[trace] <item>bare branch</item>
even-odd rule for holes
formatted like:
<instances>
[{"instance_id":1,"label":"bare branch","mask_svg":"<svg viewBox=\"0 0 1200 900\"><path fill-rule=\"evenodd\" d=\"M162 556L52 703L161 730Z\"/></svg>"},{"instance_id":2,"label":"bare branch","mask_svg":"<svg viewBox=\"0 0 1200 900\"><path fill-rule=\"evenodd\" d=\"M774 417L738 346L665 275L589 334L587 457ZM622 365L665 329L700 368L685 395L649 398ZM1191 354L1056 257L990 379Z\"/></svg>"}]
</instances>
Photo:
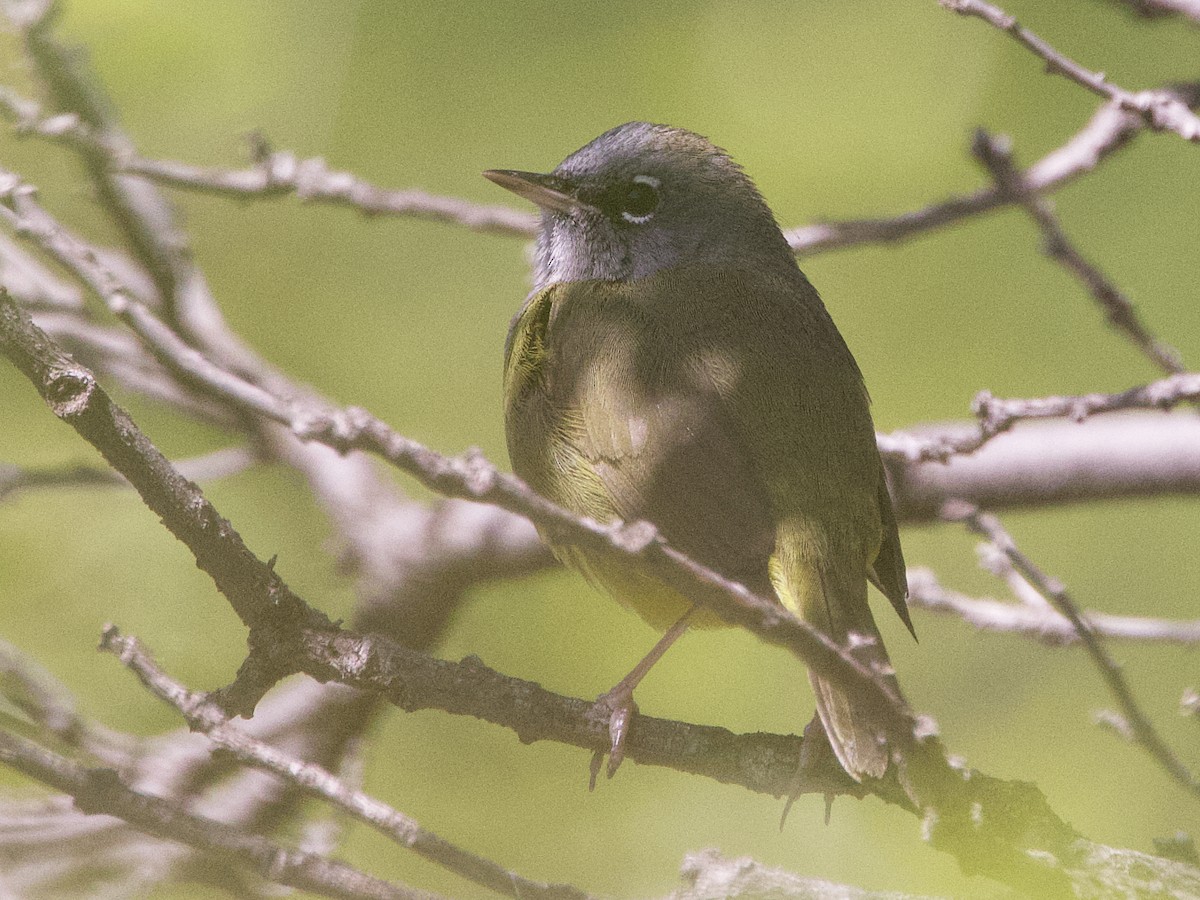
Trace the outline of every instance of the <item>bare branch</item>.
<instances>
[{"instance_id":1,"label":"bare branch","mask_svg":"<svg viewBox=\"0 0 1200 900\"><path fill-rule=\"evenodd\" d=\"M502 206L481 206L459 198L431 194L417 189L393 190L371 184L349 172L329 171L321 158L301 159L286 151L270 153L251 168L239 170L205 168L182 162L146 159L125 148L101 147L115 169L182 189L248 199L265 199L292 194L305 201L354 207L369 215L416 216L494 234L529 237L536 235L537 216ZM802 256L869 243L886 243L908 238L1013 203L1013 199L992 186L893 217L818 223L784 232L795 253ZM1022 173L1032 190L1046 194L1095 169L1105 158L1128 143L1145 125L1140 115L1111 102L1101 107L1075 136ZM0 111L15 123L19 132L70 145L86 145L99 140L72 113L44 118L39 104L0 89ZM1192 83L1162 89L1188 106L1200 100L1200 84Z\"/></svg>"},{"instance_id":2,"label":"bare branch","mask_svg":"<svg viewBox=\"0 0 1200 900\"><path fill-rule=\"evenodd\" d=\"M298 200L354 208L368 216L383 215L416 218L459 225L474 231L508 236L531 237L536 233L538 219L535 214L497 205L483 205L418 189L386 189L370 183L349 172L330 169L321 157L300 158L289 152L257 152L254 166L238 170L207 168L171 160L152 160L138 156L130 143L108 141L74 113L45 116L40 105L0 86L0 112L12 121L19 135L33 135L107 157L109 166L116 172L143 177L168 186L238 199L271 199L294 195Z\"/></svg>"},{"instance_id":3,"label":"bare branch","mask_svg":"<svg viewBox=\"0 0 1200 900\"><path fill-rule=\"evenodd\" d=\"M1174 780L1194 795L1200 796L1200 783L1166 744L1136 701L1118 665L1107 652L1097 634L1083 617L1064 585L1040 570L1033 561L1020 550L995 516L983 512L970 504L952 501L946 505L943 515L946 520L960 522L973 532L985 537L1010 559L1015 566L1071 624L1094 662L1136 739Z\"/></svg>"},{"instance_id":4,"label":"bare branch","mask_svg":"<svg viewBox=\"0 0 1200 900\"><path fill-rule=\"evenodd\" d=\"M892 892L876 892L814 878L802 877L793 873L763 865L748 857L729 859L714 849L688 854L681 867L681 876L684 886L670 894L665 900L731 900L738 897L747 900L826 900L833 897L839 900L921 900L917 896Z\"/></svg>"},{"instance_id":5,"label":"bare branch","mask_svg":"<svg viewBox=\"0 0 1200 900\"><path fill-rule=\"evenodd\" d=\"M537 215L502 206L476 204L459 198L433 194L419 189L388 190L371 184L345 171L330 170L321 157L301 159L289 152L274 152L264 156L252 167L239 170L208 169L179 162L129 158L121 166L123 171L144 176L166 185L239 198L265 198L293 195L304 202L317 202L354 208L367 215L404 216L459 225L474 231L508 236L531 237L536 233Z\"/></svg>"},{"instance_id":6,"label":"bare branch","mask_svg":"<svg viewBox=\"0 0 1200 900\"><path fill-rule=\"evenodd\" d=\"M1006 196L994 185L988 185L973 192L892 217L863 219L803 226L785 233L794 251L801 256L868 243L887 243L909 238L1010 204L1014 199ZM1033 191L1050 193L1093 170L1113 153L1127 145L1145 126L1139 116L1111 102L1101 106L1082 129L1068 141L1025 170L1023 178ZM1192 83L1169 89L1184 102L1195 104L1200 97L1200 85Z\"/></svg>"},{"instance_id":7,"label":"bare branch","mask_svg":"<svg viewBox=\"0 0 1200 900\"><path fill-rule=\"evenodd\" d=\"M1044 235L1046 253L1080 280L1107 315L1109 322L1128 337L1163 372L1177 374L1185 371L1178 351L1156 339L1140 320L1130 299L1096 266L1083 257L1070 241L1048 202L1042 199L1024 183L1013 162L1010 143L1006 139L993 137L981 129L976 132L971 151L989 169L1001 191L1015 199L1029 214Z\"/></svg>"},{"instance_id":8,"label":"bare branch","mask_svg":"<svg viewBox=\"0 0 1200 900\"><path fill-rule=\"evenodd\" d=\"M38 78L66 118L54 118L62 135L79 138L70 142L95 187L100 204L129 245L136 259L149 273L166 320L179 329L186 341L202 347L226 366L252 380L276 384L279 375L252 352L225 323L202 272L193 259L187 234L179 225L172 210L152 183L140 177L121 173L116 161L137 154L132 142L119 127L100 88L91 80L84 64L51 36L55 5L48 4L43 15L25 15L19 5L10 3L5 10L20 36ZM0 107L11 115L12 93L0 98ZM23 110L28 129L29 110Z\"/></svg>"},{"instance_id":9,"label":"bare branch","mask_svg":"<svg viewBox=\"0 0 1200 900\"><path fill-rule=\"evenodd\" d=\"M326 800L353 817L389 836L393 841L444 868L500 894L516 898L557 898L585 900L590 895L568 885L539 883L524 878L490 861L455 845L422 828L416 821L362 792L353 789L322 767L290 756L230 725L226 714L204 696L188 690L161 670L136 638L122 637L114 626L106 628L99 648L117 656L151 692L182 714L191 728L202 731L216 745L231 752L239 761L274 773L305 791Z\"/></svg>"},{"instance_id":10,"label":"bare branch","mask_svg":"<svg viewBox=\"0 0 1200 900\"><path fill-rule=\"evenodd\" d=\"M78 287L62 280L20 247L6 237L0 237L0 283L27 309L55 309L78 310L84 305L82 295Z\"/></svg>"},{"instance_id":11,"label":"bare branch","mask_svg":"<svg viewBox=\"0 0 1200 900\"><path fill-rule=\"evenodd\" d=\"M397 886L366 875L346 865L313 854L285 848L256 835L240 833L225 823L186 813L169 802L130 789L113 769L87 768L0 728L0 761L24 774L73 797L77 806L89 813L116 816L146 832L212 853L223 862L234 858L266 880L314 892L318 895L356 900L434 900L435 895Z\"/></svg>"},{"instance_id":12,"label":"bare branch","mask_svg":"<svg viewBox=\"0 0 1200 900\"><path fill-rule=\"evenodd\" d=\"M1200 374L1184 373L1114 394L1093 393L1073 396L1054 396L1026 399L1001 399L984 390L972 402L972 410L979 420L976 429L954 431L933 437L922 437L912 433L896 432L879 439L881 451L910 463L934 461L946 462L955 456L972 454L1020 421L1063 418L1079 423L1094 415L1138 409L1169 410L1181 403L1200 400Z\"/></svg>"},{"instance_id":13,"label":"bare branch","mask_svg":"<svg viewBox=\"0 0 1200 900\"><path fill-rule=\"evenodd\" d=\"M984 0L939 0L942 6L961 15L976 17L1007 33L1015 40L1046 62L1047 73L1062 75L1091 91L1142 117L1149 127L1155 130L1171 130L1190 142L1200 142L1200 119L1179 98L1160 90L1150 90L1134 93L1108 82L1104 75L1087 69L1058 51L1037 35L1020 25L1015 18Z\"/></svg>"},{"instance_id":14,"label":"bare branch","mask_svg":"<svg viewBox=\"0 0 1200 900\"><path fill-rule=\"evenodd\" d=\"M1040 610L1025 603L1017 604L989 599L969 597L943 587L932 571L925 568L912 568L908 570L909 606L934 612L955 615L978 630L1023 635L1053 647L1073 645L1080 642L1080 636L1068 619L1052 609ZM1081 616L1095 634L1109 638L1190 646L1200 644L1200 620L1176 621L1084 611Z\"/></svg>"},{"instance_id":15,"label":"bare branch","mask_svg":"<svg viewBox=\"0 0 1200 900\"><path fill-rule=\"evenodd\" d=\"M1146 18L1160 18L1177 15L1185 17L1200 25L1200 0L1115 0L1128 7L1136 13Z\"/></svg>"},{"instance_id":16,"label":"bare branch","mask_svg":"<svg viewBox=\"0 0 1200 900\"><path fill-rule=\"evenodd\" d=\"M946 462L905 463L908 452L961 440L974 440L978 435L978 425L944 425L921 432L879 435L898 518L902 522L936 521L942 504L955 497L991 509L1043 507L1074 501L1174 494L1194 495L1200 492L1200 417L1178 413L1173 415L1129 413L1079 422L1038 422L998 436L972 455L955 455Z\"/></svg>"},{"instance_id":17,"label":"bare branch","mask_svg":"<svg viewBox=\"0 0 1200 900\"><path fill-rule=\"evenodd\" d=\"M128 486L128 482L110 468L95 468L81 465L51 468L26 468L0 463L0 501L22 490L46 488L97 487ZM210 481L228 477L243 471L259 461L258 455L244 448L232 446L193 458L176 461L174 465L185 478L196 481Z\"/></svg>"}]
</instances>

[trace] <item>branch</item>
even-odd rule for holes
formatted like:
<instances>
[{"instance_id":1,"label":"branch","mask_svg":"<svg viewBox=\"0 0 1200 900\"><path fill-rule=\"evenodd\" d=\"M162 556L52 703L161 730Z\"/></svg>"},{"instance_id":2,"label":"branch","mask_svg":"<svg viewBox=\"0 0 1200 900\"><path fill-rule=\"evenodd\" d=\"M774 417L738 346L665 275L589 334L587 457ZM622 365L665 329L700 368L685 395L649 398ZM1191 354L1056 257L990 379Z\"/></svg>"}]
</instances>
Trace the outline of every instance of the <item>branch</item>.
<instances>
[{"instance_id":1,"label":"branch","mask_svg":"<svg viewBox=\"0 0 1200 900\"><path fill-rule=\"evenodd\" d=\"M1200 783L1169 748L1137 703L1118 665L1107 652L1099 637L1084 618L1065 587L1061 583L1042 572L1032 560L1021 551L996 518L968 504L951 502L943 512L945 520L960 522L973 532L987 538L1011 561L1014 566L1054 607L1074 628L1116 701L1135 738L1175 781L1195 796L1200 796Z\"/></svg>"},{"instance_id":2,"label":"branch","mask_svg":"<svg viewBox=\"0 0 1200 900\"><path fill-rule=\"evenodd\" d=\"M1192 142L1200 142L1200 119L1179 98L1159 89L1134 93L1108 82L1103 73L1090 71L1057 50L1037 35L1020 25L1015 18L984 0L939 0L942 6L961 15L976 17L1005 32L1044 61L1048 73L1062 75L1098 95L1139 116L1154 130L1169 130Z\"/></svg>"},{"instance_id":3,"label":"branch","mask_svg":"<svg viewBox=\"0 0 1200 900\"><path fill-rule=\"evenodd\" d=\"M1054 647L1073 645L1080 642L1081 637L1069 620L1051 608L1041 609L1024 604L969 597L943 587L932 571L925 568L910 568L908 572L909 606L934 612L953 615L981 631L1018 634ZM1200 620L1176 621L1129 616L1121 616L1089 611L1081 613L1081 618L1095 634L1110 638L1192 646L1200 644Z\"/></svg>"},{"instance_id":4,"label":"branch","mask_svg":"<svg viewBox=\"0 0 1200 900\"><path fill-rule=\"evenodd\" d=\"M192 729L203 732L213 743L233 754L239 761L273 773L313 795L325 799L348 814L391 838L395 843L452 872L503 895L518 898L562 898L566 900L586 900L590 895L568 885L539 883L524 878L455 845L422 828L416 821L364 793L353 789L321 766L291 757L231 726L225 713L203 695L192 693L164 673L135 638L122 637L114 626L106 627L99 649L116 655L152 693L181 713Z\"/></svg>"},{"instance_id":5,"label":"branch","mask_svg":"<svg viewBox=\"0 0 1200 900\"><path fill-rule=\"evenodd\" d=\"M225 865L229 859L235 859L269 881L306 890L324 896L357 900L435 900L435 895L396 886L364 874L344 864L309 853L288 849L255 835L240 833L225 823L183 812L172 803L129 789L114 769L87 768L0 728L0 761L24 774L73 797L77 806L86 813L116 816L150 834L192 846L215 856L214 865Z\"/></svg>"},{"instance_id":6,"label":"branch","mask_svg":"<svg viewBox=\"0 0 1200 900\"><path fill-rule=\"evenodd\" d=\"M1039 227L1044 237L1046 253L1078 278L1107 314L1110 324L1122 332L1160 369L1171 374L1183 373L1184 368L1177 350L1157 340L1141 322L1130 299L1093 264L1083 257L1070 241L1048 202L1040 198L1022 179L1013 162L1010 143L1005 139L993 137L979 128L972 143L972 152L990 171L1001 191L1010 196L1024 208Z\"/></svg>"},{"instance_id":7,"label":"branch","mask_svg":"<svg viewBox=\"0 0 1200 900\"><path fill-rule=\"evenodd\" d=\"M329 171L321 158L299 159L291 152L268 153L250 168L238 170L201 167L178 161L146 159L127 148L100 147L115 170L181 189L244 199L268 199L294 195L302 201L352 207L367 215L413 216L488 233L530 238L537 233L537 216L506 207L475 204L460 198L432 194L416 189L392 190L369 183L350 172ZM892 217L826 222L799 227L784 232L792 248L800 257L864 244L897 242L1015 202L992 185L973 192ZM1051 193L1096 168L1104 159L1127 144L1145 126L1141 116L1112 102L1101 106L1084 127L1065 144L1045 156L1022 174L1026 182L1038 193ZM88 147L99 140L73 113L46 117L39 104L0 88L0 111L14 123L18 134L33 135L70 146ZM1200 83L1188 83L1161 89L1187 106L1200 101Z\"/></svg>"},{"instance_id":8,"label":"branch","mask_svg":"<svg viewBox=\"0 0 1200 900\"><path fill-rule=\"evenodd\" d=\"M897 432L879 439L882 453L913 463L933 461L946 462L955 456L972 454L996 437L1010 430L1013 425L1021 421L1062 418L1080 422L1094 415L1138 409L1170 410L1180 403L1200 400L1200 374L1182 372L1165 379L1112 394L1095 393L1073 396L1058 395L1031 399L1000 399L985 391L978 393L972 403L972 410L979 422L975 429L955 431L928 438L904 432Z\"/></svg>"},{"instance_id":9,"label":"branch","mask_svg":"<svg viewBox=\"0 0 1200 900\"><path fill-rule=\"evenodd\" d=\"M24 468L0 462L0 502L23 490L72 487L117 487L128 486L128 482L110 468L98 468L81 465L46 468ZM247 469L259 461L258 455L240 447L230 447L192 458L177 461L173 464L184 478L195 481L211 481L231 476Z\"/></svg>"},{"instance_id":10,"label":"branch","mask_svg":"<svg viewBox=\"0 0 1200 900\"><path fill-rule=\"evenodd\" d=\"M83 305L83 298L78 286L62 280L19 246L5 237L0 237L0 283L27 309L51 309L80 310Z\"/></svg>"},{"instance_id":11,"label":"branch","mask_svg":"<svg viewBox=\"0 0 1200 900\"><path fill-rule=\"evenodd\" d=\"M120 170L150 178L161 184L237 198L268 198L292 194L302 202L320 202L336 206L351 207L368 216L383 215L410 217L462 226L473 231L507 236L530 237L536 234L538 219L537 215L502 206L476 204L459 198L433 194L419 189L385 189L369 183L348 172L329 169L324 159L317 157L299 159L290 152L272 152L262 156L254 166L239 171L199 167L180 162L130 158L122 163Z\"/></svg>"},{"instance_id":12,"label":"branch","mask_svg":"<svg viewBox=\"0 0 1200 900\"><path fill-rule=\"evenodd\" d=\"M241 769L228 755L213 754L208 740L181 729L148 739L112 731L78 716L70 692L15 648L0 649L0 693L24 713L35 739L46 746L62 746L123 774L130 789L169 801L241 831L262 834L284 829L301 835L301 847L312 851L329 842L307 836L318 823L294 825L301 795L292 785L260 771ZM48 799L0 800L0 868L3 887L18 896L75 896L83 883L99 896L143 896L169 881L203 881L236 896L267 896L269 891L235 867L213 865L200 850L146 835L116 818L90 815L71 805L71 797L57 796ZM337 685L321 685L302 679L270 694L243 730L295 755L327 765L341 766L378 701L374 696Z\"/></svg>"},{"instance_id":13,"label":"branch","mask_svg":"<svg viewBox=\"0 0 1200 900\"><path fill-rule=\"evenodd\" d=\"M1187 17L1196 23L1200 24L1200 0L1117 0L1128 7L1137 14L1146 18L1161 18L1176 15Z\"/></svg>"},{"instance_id":14,"label":"branch","mask_svg":"<svg viewBox=\"0 0 1200 900\"><path fill-rule=\"evenodd\" d=\"M253 380L278 384L278 373L271 369L229 328L219 310L204 275L194 261L188 236L155 186L145 179L121 173L115 164L120 158L137 154L133 143L120 128L102 91L90 77L81 58L56 41L50 32L59 7L53 2L20 5L9 2L4 9L23 43L28 59L53 102L64 112L59 126L64 135L82 135L81 139L72 143L94 187L101 207L130 246L134 256L149 274L165 317L189 342L201 347L229 368ZM10 108L12 93L0 97L0 107Z\"/></svg>"},{"instance_id":15,"label":"branch","mask_svg":"<svg viewBox=\"0 0 1200 900\"><path fill-rule=\"evenodd\" d=\"M1067 421L1035 423L998 436L972 455L952 456L948 462L906 463L911 451L977 437L979 426L965 424L941 426L921 432L879 436L899 522L934 522L946 500L958 498L988 509L1036 508L1072 502L1176 494L1192 496L1200 494L1200 416L1132 413L1078 423Z\"/></svg>"},{"instance_id":16,"label":"branch","mask_svg":"<svg viewBox=\"0 0 1200 900\"><path fill-rule=\"evenodd\" d=\"M915 895L869 891L816 878L810 878L763 865L748 857L729 859L714 849L686 855L681 868L681 877L685 886L671 893L665 900L730 900L735 897L750 900L824 900L831 897L840 900L922 900Z\"/></svg>"},{"instance_id":17,"label":"branch","mask_svg":"<svg viewBox=\"0 0 1200 900\"><path fill-rule=\"evenodd\" d=\"M801 256L868 243L887 243L909 238L1011 204L1014 199L1004 195L994 184L972 192L892 217L863 219L810 225L784 232L794 251ZM1141 117L1110 101L1102 105L1078 133L1023 172L1023 177L1030 189L1043 194L1053 192L1094 169L1116 151L1126 146L1145 126ZM1193 105L1200 101L1200 83L1193 82L1164 89L1186 104Z\"/></svg>"}]
</instances>

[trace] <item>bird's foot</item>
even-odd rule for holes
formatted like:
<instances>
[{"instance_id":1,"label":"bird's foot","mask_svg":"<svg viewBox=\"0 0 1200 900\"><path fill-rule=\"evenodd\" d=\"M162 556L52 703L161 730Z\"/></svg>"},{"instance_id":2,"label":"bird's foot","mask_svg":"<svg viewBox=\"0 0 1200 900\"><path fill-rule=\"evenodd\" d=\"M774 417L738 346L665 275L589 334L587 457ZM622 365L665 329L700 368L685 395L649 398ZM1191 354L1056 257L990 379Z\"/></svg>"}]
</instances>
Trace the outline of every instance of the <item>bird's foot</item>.
<instances>
[{"instance_id":1,"label":"bird's foot","mask_svg":"<svg viewBox=\"0 0 1200 900\"><path fill-rule=\"evenodd\" d=\"M831 761L837 766L836 759L823 726L816 714L804 729L799 764L792 778L787 791L787 799L781 816L779 828L782 831L794 802L804 793L813 791L813 774L830 765ZM834 794L825 791L825 824L829 825Z\"/></svg>"},{"instance_id":2,"label":"bird's foot","mask_svg":"<svg viewBox=\"0 0 1200 900\"><path fill-rule=\"evenodd\" d=\"M606 776L611 779L624 759L625 742L630 725L638 710L631 688L622 681L612 689L598 697L588 717L604 722L610 739ZM605 754L605 750L596 750L591 761L590 769L589 790L595 790L597 778L602 767Z\"/></svg>"}]
</instances>

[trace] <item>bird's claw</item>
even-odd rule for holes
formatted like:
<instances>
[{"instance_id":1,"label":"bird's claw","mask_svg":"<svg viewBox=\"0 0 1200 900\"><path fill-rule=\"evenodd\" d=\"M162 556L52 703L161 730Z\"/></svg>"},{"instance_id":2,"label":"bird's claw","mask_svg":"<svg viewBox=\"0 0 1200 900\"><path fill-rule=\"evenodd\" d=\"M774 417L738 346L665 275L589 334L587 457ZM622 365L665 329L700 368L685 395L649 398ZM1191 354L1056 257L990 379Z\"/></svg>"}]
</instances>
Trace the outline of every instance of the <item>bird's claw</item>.
<instances>
[{"instance_id":1,"label":"bird's claw","mask_svg":"<svg viewBox=\"0 0 1200 900\"><path fill-rule=\"evenodd\" d=\"M598 698L592 710L592 716L604 719L610 739L610 744L606 774L608 778L613 777L624 758L626 740L632 720L638 712L638 708L630 690L622 685L618 685ZM589 790L594 790L599 773L603 763L604 750L596 750L593 756L590 767Z\"/></svg>"},{"instance_id":2,"label":"bird's claw","mask_svg":"<svg viewBox=\"0 0 1200 900\"><path fill-rule=\"evenodd\" d=\"M827 763L834 755L826 733L817 715L805 726L798 768L792 777L787 793L787 797L778 828L782 831L794 802L804 793L813 791L809 777ZM825 803L825 823L828 827L830 821L834 794L824 791Z\"/></svg>"}]
</instances>

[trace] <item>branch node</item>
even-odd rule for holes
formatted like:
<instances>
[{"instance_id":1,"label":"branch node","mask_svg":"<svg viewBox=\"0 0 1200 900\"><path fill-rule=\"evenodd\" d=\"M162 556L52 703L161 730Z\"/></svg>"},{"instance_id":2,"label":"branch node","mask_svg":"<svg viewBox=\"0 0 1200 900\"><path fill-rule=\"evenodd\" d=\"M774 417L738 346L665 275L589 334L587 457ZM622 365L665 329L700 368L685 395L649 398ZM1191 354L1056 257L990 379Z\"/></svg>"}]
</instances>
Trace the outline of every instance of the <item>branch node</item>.
<instances>
[{"instance_id":1,"label":"branch node","mask_svg":"<svg viewBox=\"0 0 1200 900\"><path fill-rule=\"evenodd\" d=\"M630 523L619 523L611 529L612 538L614 543L627 552L635 554L640 554L659 539L658 529L650 522L642 520Z\"/></svg>"},{"instance_id":2,"label":"branch node","mask_svg":"<svg viewBox=\"0 0 1200 900\"><path fill-rule=\"evenodd\" d=\"M496 485L499 475L496 469L486 458L479 447L469 447L459 458L453 461L453 465L463 477L467 490L473 495L482 497L488 494Z\"/></svg>"},{"instance_id":3,"label":"branch node","mask_svg":"<svg viewBox=\"0 0 1200 900\"><path fill-rule=\"evenodd\" d=\"M50 370L46 377L46 399L51 409L58 418L68 420L84 412L90 403L97 384L90 372L77 368Z\"/></svg>"}]
</instances>

